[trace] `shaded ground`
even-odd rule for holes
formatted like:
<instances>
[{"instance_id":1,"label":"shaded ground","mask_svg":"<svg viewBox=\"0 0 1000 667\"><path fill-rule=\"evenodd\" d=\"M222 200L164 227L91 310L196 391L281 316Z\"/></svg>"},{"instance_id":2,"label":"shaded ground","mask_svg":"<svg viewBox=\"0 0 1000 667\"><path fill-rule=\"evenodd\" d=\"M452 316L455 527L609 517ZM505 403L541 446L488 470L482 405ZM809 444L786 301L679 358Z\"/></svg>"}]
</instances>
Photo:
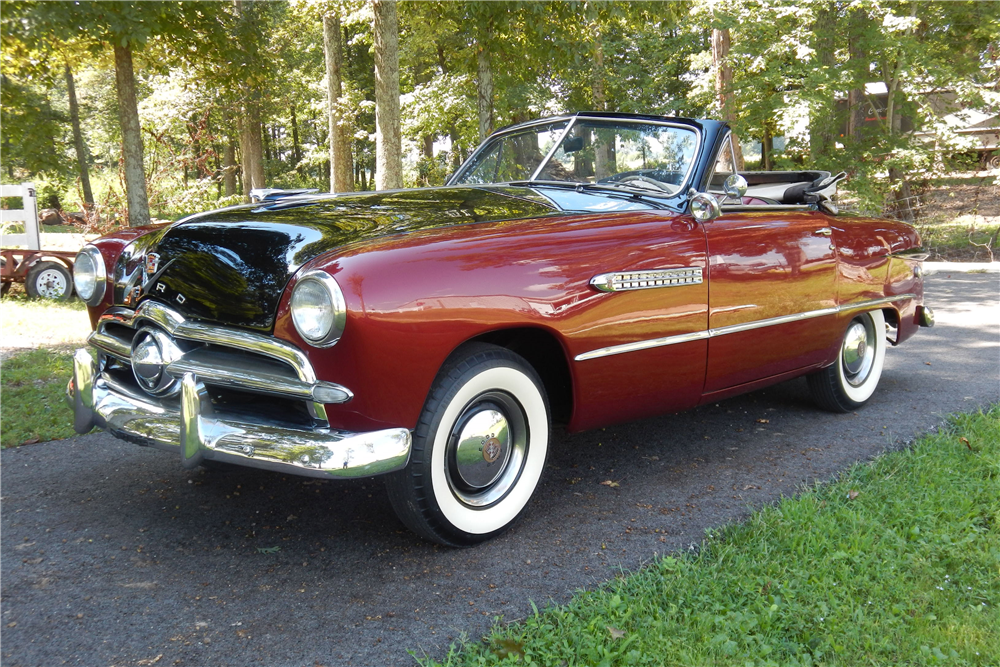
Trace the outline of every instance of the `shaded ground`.
<instances>
[{"instance_id":1,"label":"shaded ground","mask_svg":"<svg viewBox=\"0 0 1000 667\"><path fill-rule=\"evenodd\" d=\"M2 663L8 667L36 665L383 665L412 664L407 648L442 655L452 638L481 635L497 615L513 620L531 612L529 602L564 601L579 587L596 585L659 554L698 542L706 528L743 518L750 509L907 441L939 423L944 414L1000 400L1000 274L939 274L928 278L927 301L937 309L938 326L889 351L882 385L867 409L848 415L823 414L812 407L801 380L685 413L555 439L547 474L525 521L501 539L461 552L427 545L403 529L393 515L378 479L332 484L248 470L225 474L184 471L170 455L125 444L102 433L2 452Z\"/></svg>"}]
</instances>

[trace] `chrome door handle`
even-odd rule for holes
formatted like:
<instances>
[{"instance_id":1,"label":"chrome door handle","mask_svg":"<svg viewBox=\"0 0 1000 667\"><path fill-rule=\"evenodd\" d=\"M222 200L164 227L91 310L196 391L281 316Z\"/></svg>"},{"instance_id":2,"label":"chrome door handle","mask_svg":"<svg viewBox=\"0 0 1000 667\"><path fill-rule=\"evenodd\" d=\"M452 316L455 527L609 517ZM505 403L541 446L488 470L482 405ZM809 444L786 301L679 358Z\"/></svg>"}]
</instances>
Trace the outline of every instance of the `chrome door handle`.
<instances>
[{"instance_id":1,"label":"chrome door handle","mask_svg":"<svg viewBox=\"0 0 1000 667\"><path fill-rule=\"evenodd\" d=\"M814 233L818 235L827 236L832 236L832 229L829 227L825 227L817 230Z\"/></svg>"}]
</instances>

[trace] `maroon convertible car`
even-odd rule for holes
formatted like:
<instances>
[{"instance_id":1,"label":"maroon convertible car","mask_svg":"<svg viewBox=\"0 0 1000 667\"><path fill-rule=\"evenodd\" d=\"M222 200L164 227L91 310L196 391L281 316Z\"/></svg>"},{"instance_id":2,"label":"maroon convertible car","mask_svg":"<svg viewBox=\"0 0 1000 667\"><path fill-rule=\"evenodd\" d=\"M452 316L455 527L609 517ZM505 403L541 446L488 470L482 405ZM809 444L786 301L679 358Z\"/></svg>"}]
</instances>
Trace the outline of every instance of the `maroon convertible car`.
<instances>
[{"instance_id":1,"label":"maroon convertible car","mask_svg":"<svg viewBox=\"0 0 1000 667\"><path fill-rule=\"evenodd\" d=\"M262 191L256 203L193 215L172 224L123 230L86 245L75 262L75 288L88 305L93 328L88 349L78 349L68 390L78 433L100 427L125 440L173 452L184 466L237 464L323 478L383 475L392 504L403 523L428 540L466 546L496 536L519 518L540 481L553 422L573 431L680 410L804 375L819 407L836 411L853 411L870 399L879 380L886 350L933 323L932 311L922 304L921 250L915 229L899 222L839 215L831 199L841 175L817 171L737 173L728 126L717 121L602 113L578 113L511 126L489 137L444 187L344 194Z\"/></svg>"}]
</instances>

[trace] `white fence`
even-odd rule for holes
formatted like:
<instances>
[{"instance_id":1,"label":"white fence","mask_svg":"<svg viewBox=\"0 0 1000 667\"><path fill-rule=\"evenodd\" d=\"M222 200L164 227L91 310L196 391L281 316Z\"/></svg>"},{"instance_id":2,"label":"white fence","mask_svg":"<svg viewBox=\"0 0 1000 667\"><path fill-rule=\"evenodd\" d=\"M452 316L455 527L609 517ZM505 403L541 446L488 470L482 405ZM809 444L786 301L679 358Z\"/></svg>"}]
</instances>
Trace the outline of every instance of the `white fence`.
<instances>
[{"instance_id":1,"label":"white fence","mask_svg":"<svg viewBox=\"0 0 1000 667\"><path fill-rule=\"evenodd\" d=\"M3 233L0 239L0 247L26 246L29 250L40 250L41 242L37 213L37 201L35 189L32 183L25 183L18 185L0 185L0 197L20 197L22 201L22 209L7 209L0 211L0 222L5 230L9 223L22 222L24 227L24 233L16 234Z\"/></svg>"}]
</instances>

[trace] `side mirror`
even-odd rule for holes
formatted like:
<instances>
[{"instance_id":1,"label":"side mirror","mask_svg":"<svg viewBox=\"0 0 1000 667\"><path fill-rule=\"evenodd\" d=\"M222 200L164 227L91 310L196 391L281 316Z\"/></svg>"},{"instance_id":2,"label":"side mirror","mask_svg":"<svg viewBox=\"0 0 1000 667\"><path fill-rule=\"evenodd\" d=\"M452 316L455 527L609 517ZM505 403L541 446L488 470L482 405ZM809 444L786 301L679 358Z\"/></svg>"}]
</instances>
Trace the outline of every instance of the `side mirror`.
<instances>
[{"instance_id":1,"label":"side mirror","mask_svg":"<svg viewBox=\"0 0 1000 667\"><path fill-rule=\"evenodd\" d=\"M716 197L708 193L697 193L691 199L690 203L691 213L698 222L707 222L721 215L721 207Z\"/></svg>"},{"instance_id":2,"label":"side mirror","mask_svg":"<svg viewBox=\"0 0 1000 667\"><path fill-rule=\"evenodd\" d=\"M727 177L723 184L723 189L728 198L733 198L741 201L747 190L748 186L746 179L742 176L734 173Z\"/></svg>"}]
</instances>

